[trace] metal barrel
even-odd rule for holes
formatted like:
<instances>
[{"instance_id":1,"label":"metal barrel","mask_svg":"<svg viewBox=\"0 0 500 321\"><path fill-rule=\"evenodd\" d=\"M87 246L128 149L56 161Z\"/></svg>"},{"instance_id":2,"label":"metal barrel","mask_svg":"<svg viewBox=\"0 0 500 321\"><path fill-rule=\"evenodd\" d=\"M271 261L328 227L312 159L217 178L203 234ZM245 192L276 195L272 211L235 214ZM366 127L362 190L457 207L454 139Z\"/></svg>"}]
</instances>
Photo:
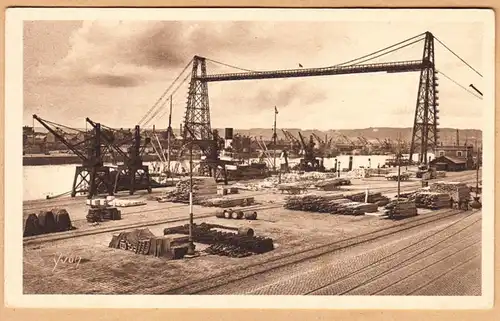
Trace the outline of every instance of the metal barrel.
<instances>
[{"instance_id":1,"label":"metal barrel","mask_svg":"<svg viewBox=\"0 0 500 321\"><path fill-rule=\"evenodd\" d=\"M240 227L238 230L238 234L241 235L252 237L255 235L254 230L252 228L244 227Z\"/></svg>"},{"instance_id":2,"label":"metal barrel","mask_svg":"<svg viewBox=\"0 0 500 321\"><path fill-rule=\"evenodd\" d=\"M256 220L257 218L257 212L255 211L251 211L249 212L245 212L244 215L245 219L250 220Z\"/></svg>"},{"instance_id":3,"label":"metal barrel","mask_svg":"<svg viewBox=\"0 0 500 321\"><path fill-rule=\"evenodd\" d=\"M232 217L232 213L233 213L232 209L226 209L228 210L224 210L224 218L229 219L233 218Z\"/></svg>"},{"instance_id":4,"label":"metal barrel","mask_svg":"<svg viewBox=\"0 0 500 321\"><path fill-rule=\"evenodd\" d=\"M243 211L239 210L237 210L236 212L235 210L236 219L241 219L245 216L244 215Z\"/></svg>"}]
</instances>

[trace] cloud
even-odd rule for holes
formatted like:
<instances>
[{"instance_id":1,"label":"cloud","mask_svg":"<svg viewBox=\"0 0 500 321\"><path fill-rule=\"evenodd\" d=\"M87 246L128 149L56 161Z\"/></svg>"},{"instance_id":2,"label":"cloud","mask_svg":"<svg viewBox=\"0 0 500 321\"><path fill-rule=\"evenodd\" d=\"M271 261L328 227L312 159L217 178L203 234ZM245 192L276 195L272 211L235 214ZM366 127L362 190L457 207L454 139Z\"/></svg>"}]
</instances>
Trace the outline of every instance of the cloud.
<instances>
[{"instance_id":1,"label":"cloud","mask_svg":"<svg viewBox=\"0 0 500 321\"><path fill-rule=\"evenodd\" d=\"M195 55L218 55L221 51L225 53L237 54L246 51L249 45L260 47L269 43L268 39L257 35L263 29L255 29L257 33L253 32L252 23L244 22L205 22L201 23L185 22L111 22L95 21L91 22L83 22L82 26L74 32L70 39L70 49L67 55L54 65L38 67L39 79L44 82L62 85L80 85L84 83L105 86L122 87L137 86L146 81L165 79L165 70L179 70Z\"/></svg>"}]
</instances>

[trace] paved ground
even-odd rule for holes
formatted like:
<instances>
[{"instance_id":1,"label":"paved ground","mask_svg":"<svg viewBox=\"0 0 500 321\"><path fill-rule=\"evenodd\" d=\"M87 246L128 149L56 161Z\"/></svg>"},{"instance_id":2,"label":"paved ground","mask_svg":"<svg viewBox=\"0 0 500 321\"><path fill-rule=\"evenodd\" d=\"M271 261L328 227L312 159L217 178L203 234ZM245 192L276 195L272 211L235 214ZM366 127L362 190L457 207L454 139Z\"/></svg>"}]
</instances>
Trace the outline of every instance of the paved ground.
<instances>
[{"instance_id":1,"label":"paved ground","mask_svg":"<svg viewBox=\"0 0 500 321\"><path fill-rule=\"evenodd\" d=\"M310 260L280 269L275 269L259 275L199 293L204 294L299 295L415 295L480 295L481 212L471 213L460 213L439 223L422 226L417 229L400 232L344 251L338 251Z\"/></svg>"}]
</instances>

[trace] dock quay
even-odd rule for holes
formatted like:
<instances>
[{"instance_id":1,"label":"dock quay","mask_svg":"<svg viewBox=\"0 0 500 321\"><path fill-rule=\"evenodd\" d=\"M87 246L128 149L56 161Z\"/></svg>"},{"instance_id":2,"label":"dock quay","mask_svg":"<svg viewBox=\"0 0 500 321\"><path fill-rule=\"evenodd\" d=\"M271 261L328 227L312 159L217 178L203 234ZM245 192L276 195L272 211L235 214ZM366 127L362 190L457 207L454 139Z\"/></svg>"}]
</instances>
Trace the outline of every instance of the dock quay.
<instances>
[{"instance_id":1,"label":"dock quay","mask_svg":"<svg viewBox=\"0 0 500 321\"><path fill-rule=\"evenodd\" d=\"M418 215L400 220L391 220L384 216L382 206L377 212L360 215L344 215L288 210L283 206L290 195L269 187L251 190L239 189L238 194L222 197L252 197L255 203L245 207L235 207L230 210L255 211L258 215L256 220L216 218L216 207L193 205L194 224L222 225L236 230L250 227L256 234L271 238L275 249L266 253L238 258L203 253L208 244L195 242L198 256L190 259L168 260L158 257L137 254L108 247L112 236L123 232L146 228L155 235L162 235L165 228L187 224L189 220L189 205L184 203L160 202L156 200L171 192L172 188L153 189L151 194L139 190L135 195L117 194L116 199L145 202L145 205L120 208L122 220L87 223L86 216L88 207L85 197L24 201L24 214L62 207L68 211L75 230L25 237L23 243L25 293L48 294L52 293L99 294L121 293L158 294L235 294L366 295L379 294L390 295L459 293L463 295L480 295L480 249L481 211L474 209L464 211L456 208L420 209ZM397 192L397 183L383 177L351 178L351 185L342 186L335 190L319 192L328 195L333 195L368 191L380 193L393 200ZM458 181L473 185L477 174L473 171L451 173L434 181ZM78 266L54 266L54 258L60 255L82 258ZM400 194L422 188L421 180L411 179L401 182ZM237 184L253 186L263 184L260 179ZM310 188L306 193L319 193Z\"/></svg>"}]
</instances>

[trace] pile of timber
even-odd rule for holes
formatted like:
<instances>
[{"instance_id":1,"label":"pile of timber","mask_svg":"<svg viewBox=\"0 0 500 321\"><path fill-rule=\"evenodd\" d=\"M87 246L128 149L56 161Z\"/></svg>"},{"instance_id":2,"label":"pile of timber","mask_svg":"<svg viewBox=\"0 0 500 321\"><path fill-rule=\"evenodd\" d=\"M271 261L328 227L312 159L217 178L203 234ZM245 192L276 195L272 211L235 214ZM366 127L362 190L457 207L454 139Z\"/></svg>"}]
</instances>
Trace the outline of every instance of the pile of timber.
<instances>
[{"instance_id":1,"label":"pile of timber","mask_svg":"<svg viewBox=\"0 0 500 321\"><path fill-rule=\"evenodd\" d=\"M284 205L284 208L292 210L297 210L310 212L327 213L349 215L363 215L366 213L370 213L377 212L378 206L375 204L366 203L353 201L342 196L344 195L321 195L310 194L306 195L288 197Z\"/></svg>"},{"instance_id":2,"label":"pile of timber","mask_svg":"<svg viewBox=\"0 0 500 321\"><path fill-rule=\"evenodd\" d=\"M41 210L38 214L32 213L23 213L23 226L24 228L23 233L23 237L33 236L50 233L68 231L74 229L72 225L70 217L68 212L64 209L58 209L57 208L50 210Z\"/></svg>"},{"instance_id":3,"label":"pile of timber","mask_svg":"<svg viewBox=\"0 0 500 321\"><path fill-rule=\"evenodd\" d=\"M225 232L214 229L222 226L211 224L202 223L200 224L193 224L192 229L193 241L214 246L210 248L209 252L220 255L232 256L236 253L238 257L249 256L247 255L264 253L274 249L274 244L271 238L254 236L254 230L242 228L238 229L238 233ZM182 226L172 227L164 229L164 235L179 234L189 235L189 225L187 224ZM214 245L222 245L218 247Z\"/></svg>"},{"instance_id":4,"label":"pile of timber","mask_svg":"<svg viewBox=\"0 0 500 321\"><path fill-rule=\"evenodd\" d=\"M199 204L200 200L215 196L217 193L217 186L213 178L193 178L193 204ZM161 202L188 203L189 203L190 183L190 179L186 179L178 182L176 185L174 190L169 192L164 196L157 201Z\"/></svg>"},{"instance_id":5,"label":"pile of timber","mask_svg":"<svg viewBox=\"0 0 500 321\"><path fill-rule=\"evenodd\" d=\"M187 252L188 244L188 236L182 235L173 235L157 237L147 228L145 229L138 229L113 235L112 239L109 244L109 247L133 252L137 254L150 255L157 257L163 257L169 259L179 259L184 257Z\"/></svg>"},{"instance_id":6,"label":"pile of timber","mask_svg":"<svg viewBox=\"0 0 500 321\"><path fill-rule=\"evenodd\" d=\"M319 190L329 191L333 190L338 189L338 187L346 185L351 185L351 181L347 179L343 178L331 178L333 179L328 179L320 181L314 184L316 188L321 189Z\"/></svg>"},{"instance_id":7,"label":"pile of timber","mask_svg":"<svg viewBox=\"0 0 500 321\"><path fill-rule=\"evenodd\" d=\"M255 203L254 197L226 197L224 198L213 198L201 200L198 200L198 204L203 206L212 207L226 208L242 206L241 207L249 206Z\"/></svg>"},{"instance_id":8,"label":"pile of timber","mask_svg":"<svg viewBox=\"0 0 500 321\"><path fill-rule=\"evenodd\" d=\"M376 204L378 206L383 206L387 205L390 201L388 197L384 196L379 192L373 193L374 192L369 192L367 202L370 203ZM355 193L345 194L345 198L349 199L356 202L365 202L366 198L366 192L359 192Z\"/></svg>"},{"instance_id":9,"label":"pile of timber","mask_svg":"<svg viewBox=\"0 0 500 321\"><path fill-rule=\"evenodd\" d=\"M450 208L450 195L446 193L430 192L417 192L415 195L415 202L417 208L425 208L434 210L444 208Z\"/></svg>"},{"instance_id":10,"label":"pile of timber","mask_svg":"<svg viewBox=\"0 0 500 321\"><path fill-rule=\"evenodd\" d=\"M385 214L392 218L402 218L409 217L417 215L417 209L415 201L410 200L401 198L398 200L394 200L385 206Z\"/></svg>"},{"instance_id":11,"label":"pile of timber","mask_svg":"<svg viewBox=\"0 0 500 321\"><path fill-rule=\"evenodd\" d=\"M470 191L468 187L465 183L455 182L435 182L429 186L429 191L433 192L444 193L448 194L455 202L462 200L466 200L470 199Z\"/></svg>"},{"instance_id":12,"label":"pile of timber","mask_svg":"<svg viewBox=\"0 0 500 321\"><path fill-rule=\"evenodd\" d=\"M307 194L287 197L284 206L284 208L292 210L308 211L313 212L328 213L332 213L335 208L336 203L332 202L343 198L343 195L317 195L310 193L312 194Z\"/></svg>"},{"instance_id":13,"label":"pile of timber","mask_svg":"<svg viewBox=\"0 0 500 321\"><path fill-rule=\"evenodd\" d=\"M286 183L280 184L276 187L281 193L286 192L292 194L299 194L304 191L309 187L310 187L311 183L295 182L293 183Z\"/></svg>"}]
</instances>

